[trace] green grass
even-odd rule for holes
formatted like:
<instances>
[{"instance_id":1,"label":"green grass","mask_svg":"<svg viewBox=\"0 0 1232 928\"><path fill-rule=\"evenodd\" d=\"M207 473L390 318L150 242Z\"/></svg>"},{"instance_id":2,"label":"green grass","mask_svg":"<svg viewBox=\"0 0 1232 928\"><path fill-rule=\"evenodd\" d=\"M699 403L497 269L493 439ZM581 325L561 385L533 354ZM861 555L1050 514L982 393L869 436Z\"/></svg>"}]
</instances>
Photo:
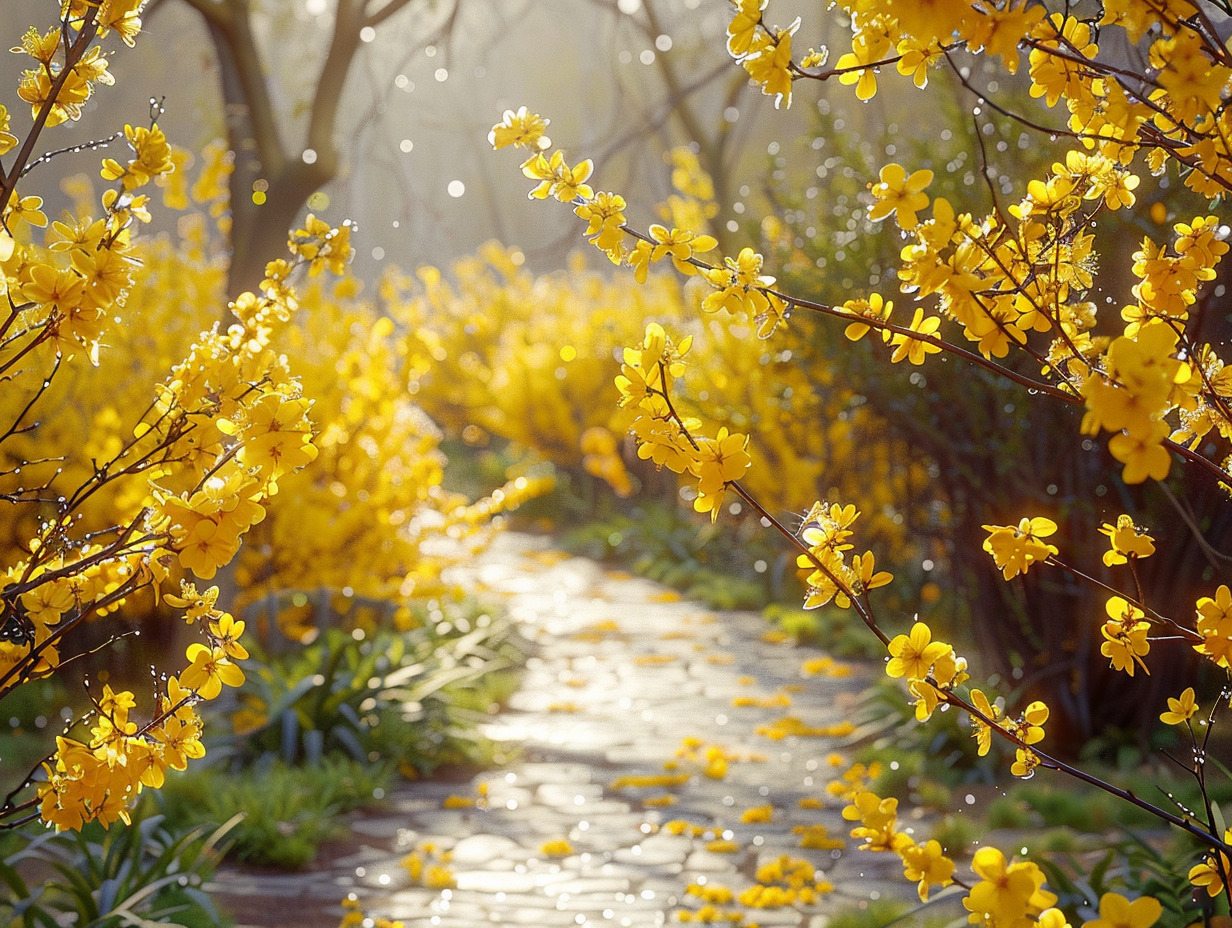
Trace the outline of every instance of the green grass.
<instances>
[{"instance_id":1,"label":"green grass","mask_svg":"<svg viewBox=\"0 0 1232 928\"><path fill-rule=\"evenodd\" d=\"M327 757L313 767L293 767L277 762L263 770L253 769L237 775L203 767L169 779L159 794L167 819L180 827L223 822L240 813L244 818L228 833L229 855L238 860L292 870L301 869L313 861L321 844L346 832L337 817L342 813L376 803L389 787L393 774L390 765L365 765L345 758Z\"/></svg>"},{"instance_id":2,"label":"green grass","mask_svg":"<svg viewBox=\"0 0 1232 928\"><path fill-rule=\"evenodd\" d=\"M1029 805L1021 799L1007 796L998 799L989 805L985 814L988 827L992 829L1020 829L1032 826L1035 820Z\"/></svg>"},{"instance_id":3,"label":"green grass","mask_svg":"<svg viewBox=\"0 0 1232 928\"><path fill-rule=\"evenodd\" d=\"M852 659L879 659L884 653L884 648L852 611L831 606L813 610L805 610L793 605L774 603L764 609L766 619L799 642L818 647L835 656Z\"/></svg>"},{"instance_id":4,"label":"green grass","mask_svg":"<svg viewBox=\"0 0 1232 928\"><path fill-rule=\"evenodd\" d=\"M853 907L841 910L834 915L828 923L828 928L883 928L904 917L912 907L902 901L887 899L869 901L865 907Z\"/></svg>"},{"instance_id":5,"label":"green grass","mask_svg":"<svg viewBox=\"0 0 1232 928\"><path fill-rule=\"evenodd\" d=\"M986 829L967 812L946 814L934 827L930 837L938 841L947 855L952 856L965 857L971 850L974 844Z\"/></svg>"}]
</instances>

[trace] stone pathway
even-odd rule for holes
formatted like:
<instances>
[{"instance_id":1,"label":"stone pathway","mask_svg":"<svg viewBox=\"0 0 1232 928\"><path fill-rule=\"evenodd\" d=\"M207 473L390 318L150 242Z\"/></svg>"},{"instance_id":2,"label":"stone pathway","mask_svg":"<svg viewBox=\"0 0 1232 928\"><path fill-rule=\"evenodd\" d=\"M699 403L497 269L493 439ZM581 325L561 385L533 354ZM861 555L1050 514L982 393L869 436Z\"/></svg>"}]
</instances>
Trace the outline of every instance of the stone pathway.
<instances>
[{"instance_id":1,"label":"stone pathway","mask_svg":"<svg viewBox=\"0 0 1232 928\"><path fill-rule=\"evenodd\" d=\"M242 925L334 928L344 912L339 900L354 892L364 913L401 920L407 928L502 926L651 926L677 923L706 904L690 886L728 887L737 894L755 884L758 869L788 855L817 867L815 880L835 887L812 904L752 909L733 902L718 907L746 912L746 924L822 928L833 911L886 895L911 895L897 862L823 840L847 835L839 801L824 789L848 767L843 737L867 674L823 659L806 674L801 665L818 654L762 640L768 626L756 613L713 613L656 584L552 551L545 539L508 532L470 570L477 593L503 598L537 647L518 694L485 732L515 758L507 766L480 774L471 783L403 783L379 812L356 819L346 851L308 874L263 874L227 869L219 873L213 895L238 911ZM410 854L422 865L416 881L403 863ZM803 829L810 829L816 848L801 848Z\"/></svg>"}]
</instances>

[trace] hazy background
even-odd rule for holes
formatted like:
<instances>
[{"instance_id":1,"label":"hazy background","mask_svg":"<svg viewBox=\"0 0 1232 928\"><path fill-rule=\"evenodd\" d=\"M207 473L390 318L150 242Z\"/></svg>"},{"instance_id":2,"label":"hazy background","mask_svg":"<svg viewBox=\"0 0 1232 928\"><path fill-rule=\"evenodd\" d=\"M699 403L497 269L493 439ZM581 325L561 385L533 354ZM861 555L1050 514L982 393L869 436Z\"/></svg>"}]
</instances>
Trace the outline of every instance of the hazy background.
<instances>
[{"instance_id":1,"label":"hazy background","mask_svg":"<svg viewBox=\"0 0 1232 928\"><path fill-rule=\"evenodd\" d=\"M423 263L444 264L492 237L523 249L532 267L553 268L582 241L567 209L528 201L516 154L491 151L486 134L505 109L524 105L551 118L550 137L574 159L595 159L594 186L625 194L633 221L643 226L656 218L650 208L670 191L664 151L691 140L680 111L709 134L730 123L725 162L733 181L723 206L728 223L750 218L770 163L766 146L803 132L820 92L879 124L888 118L883 97L863 108L848 88L834 85L804 87L791 111L778 109L745 80L723 44L731 7L725 0L464 0L455 3L418 0L367 36L349 72L337 137L342 156L342 173L313 197L309 207L333 223L355 220L356 271L371 280L388 261L409 268ZM173 142L195 152L225 133L215 53L199 14L181 0L159 0L133 50L117 46L111 60L117 84L98 93L80 122L47 137L57 145L70 145L107 135L125 122L144 124L151 96L164 99L163 127ZM253 0L257 29L288 148L299 144L337 0ZM812 14L794 40L798 49L830 40L842 54L843 32L813 5L777 0L769 14L782 26L803 10ZM5 0L0 22L10 37L47 18L44 0ZM11 55L3 79L15 81L26 57ZM77 154L81 171L97 175L97 154ZM681 93L673 98L664 69L670 68ZM28 124L28 112L13 112L14 130ZM807 34L824 26L830 35Z\"/></svg>"}]
</instances>

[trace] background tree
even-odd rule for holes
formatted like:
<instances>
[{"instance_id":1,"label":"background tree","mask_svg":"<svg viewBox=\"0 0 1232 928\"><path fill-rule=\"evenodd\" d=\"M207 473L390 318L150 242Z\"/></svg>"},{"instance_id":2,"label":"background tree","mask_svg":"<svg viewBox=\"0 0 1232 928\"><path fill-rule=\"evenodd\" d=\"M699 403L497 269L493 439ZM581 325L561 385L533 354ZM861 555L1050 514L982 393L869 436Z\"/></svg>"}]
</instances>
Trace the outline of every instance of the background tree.
<instances>
[{"instance_id":1,"label":"background tree","mask_svg":"<svg viewBox=\"0 0 1232 928\"><path fill-rule=\"evenodd\" d=\"M123 311L139 265L133 244L135 230L150 219L146 186L175 170L170 148L152 113L149 126L126 126L121 134L132 157L103 157L101 208L91 199L39 237L31 230L49 224L36 190L60 159L81 149L49 147L42 134L73 122L98 86L113 83L103 42L115 34L131 45L140 31L137 2L65 3L50 28L30 27L15 50L28 58L16 94L30 107L30 125L11 135L8 107L0 107L0 149L11 155L1 180L0 294L8 305L0 329L0 368L8 385L0 400L0 501L5 513L0 597L0 696L44 679L61 680L83 668L80 659L132 632L116 614L132 612L134 601L163 600L162 584L172 573L185 582L163 601L185 610L198 639L186 648L187 668L147 682L142 705L123 687L82 685L88 702L33 768L17 767L6 757L0 827L15 827L37 818L59 829L80 829L85 822L127 820L129 806L142 788L159 788L167 771L201 755L199 704L242 682L243 623L216 606L217 588L199 594L193 580L209 580L235 556L243 535L262 518L278 482L316 457L309 406L284 359L268 349L295 302L289 279L300 268L342 268L350 251L327 225L290 232L292 255L269 272L279 285L233 309L233 327L203 331L167 367L139 372L117 363L111 345L140 327ZM143 398L119 408L104 376L136 384ZM66 399L84 383L105 407L88 410Z\"/></svg>"},{"instance_id":2,"label":"background tree","mask_svg":"<svg viewBox=\"0 0 1232 928\"><path fill-rule=\"evenodd\" d=\"M343 94L360 50L375 37L376 30L401 15L413 16L424 24L423 45L447 40L457 20L462 0L440 3L435 0L337 0L327 12L325 1L308 5L316 20L330 22L323 42L294 65L297 71L317 60L315 79L282 88L271 79L276 61L285 60L289 9L272 8L251 0L180 0L200 15L214 48L229 151L234 160L229 181L231 221L228 234L231 257L228 292L234 294L258 287L267 255L277 253L283 246L284 230L292 226L311 196L338 175L345 158L339 122ZM284 95L300 100L307 113L304 119L278 99ZM153 0L146 9L147 20L168 4L167 0Z\"/></svg>"}]
</instances>

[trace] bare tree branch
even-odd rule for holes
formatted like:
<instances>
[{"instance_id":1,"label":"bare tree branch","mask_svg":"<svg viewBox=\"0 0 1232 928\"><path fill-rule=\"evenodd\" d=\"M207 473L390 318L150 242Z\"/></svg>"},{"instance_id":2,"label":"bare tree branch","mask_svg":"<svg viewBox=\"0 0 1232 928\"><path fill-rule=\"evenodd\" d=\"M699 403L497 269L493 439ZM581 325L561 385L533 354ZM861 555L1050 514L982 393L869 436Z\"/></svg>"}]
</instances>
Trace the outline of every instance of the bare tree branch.
<instances>
[{"instance_id":1,"label":"bare tree branch","mask_svg":"<svg viewBox=\"0 0 1232 928\"><path fill-rule=\"evenodd\" d=\"M414 0L389 0L381 8L373 11L364 10L363 17L364 25L371 27L376 27L408 6ZM452 21L457 15L460 3L455 2L448 18Z\"/></svg>"},{"instance_id":2,"label":"bare tree branch","mask_svg":"<svg viewBox=\"0 0 1232 928\"><path fill-rule=\"evenodd\" d=\"M232 0L181 0L186 4L194 9L207 21L222 26L228 25L233 22L237 14L236 8ZM143 18L147 23L153 16L157 12L166 5L167 0L149 0L143 11Z\"/></svg>"}]
</instances>

